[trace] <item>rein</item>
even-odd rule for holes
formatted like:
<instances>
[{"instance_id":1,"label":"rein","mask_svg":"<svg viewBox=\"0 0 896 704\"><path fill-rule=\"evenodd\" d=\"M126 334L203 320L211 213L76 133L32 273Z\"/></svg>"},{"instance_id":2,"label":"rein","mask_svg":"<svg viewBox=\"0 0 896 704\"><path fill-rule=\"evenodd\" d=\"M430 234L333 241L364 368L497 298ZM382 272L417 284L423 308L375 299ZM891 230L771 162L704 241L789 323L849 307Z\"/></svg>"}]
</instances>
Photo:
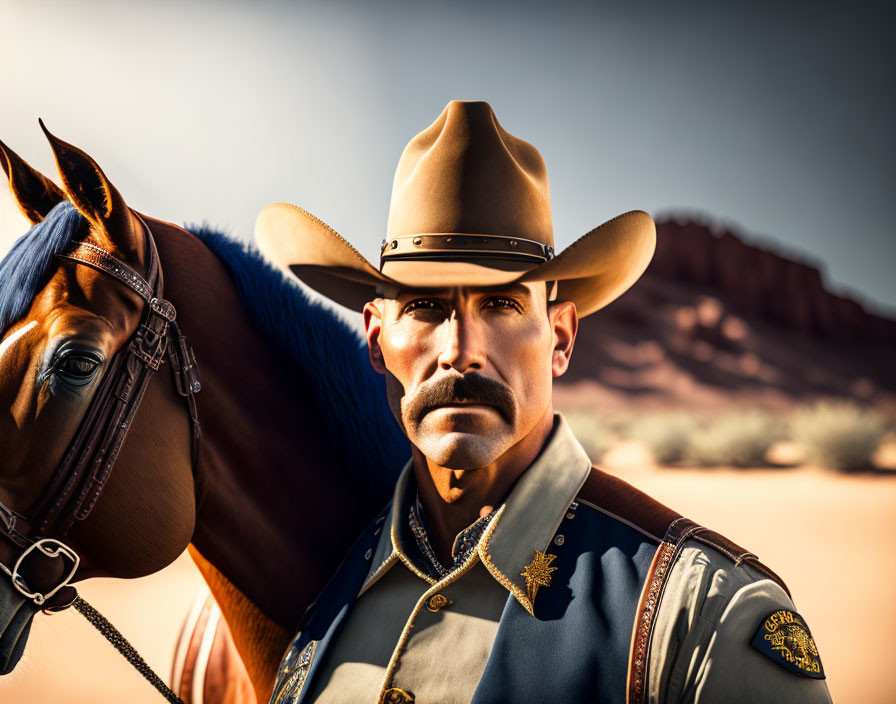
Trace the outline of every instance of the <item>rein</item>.
<instances>
[{"instance_id":1,"label":"rein","mask_svg":"<svg viewBox=\"0 0 896 704\"><path fill-rule=\"evenodd\" d=\"M57 612L73 606L88 619L169 702L183 702L148 666L122 635L100 614L79 596L71 584L80 563L79 555L62 541L76 521L84 520L92 510L104 487L150 379L168 357L170 361L178 393L186 399L191 423L191 458L194 475L198 456L200 429L195 395L201 390L195 358L177 325L175 307L163 297L163 275L155 243L147 224L135 213L144 230L148 267L146 279L104 249L87 242L74 242L58 257L91 267L115 279L139 295L146 302L140 324L126 343L114 355L67 450L52 479L28 517L0 503L0 533L23 550L12 567L0 563L0 569L8 575L15 589L45 612ZM43 592L32 589L23 575L25 564L34 558L60 559L63 576L55 586Z\"/></svg>"}]
</instances>

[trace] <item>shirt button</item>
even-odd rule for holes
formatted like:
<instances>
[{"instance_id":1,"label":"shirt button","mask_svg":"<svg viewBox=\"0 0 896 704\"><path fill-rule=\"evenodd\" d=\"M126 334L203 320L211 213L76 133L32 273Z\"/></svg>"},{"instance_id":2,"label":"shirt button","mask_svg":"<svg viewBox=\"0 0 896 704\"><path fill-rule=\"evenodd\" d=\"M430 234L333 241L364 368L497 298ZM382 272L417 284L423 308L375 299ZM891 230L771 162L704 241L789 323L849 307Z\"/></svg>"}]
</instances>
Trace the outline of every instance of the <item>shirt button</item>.
<instances>
[{"instance_id":1,"label":"shirt button","mask_svg":"<svg viewBox=\"0 0 896 704\"><path fill-rule=\"evenodd\" d=\"M562 546L565 542L565 538L563 534L558 534L554 539L554 544L558 546Z\"/></svg>"},{"instance_id":2,"label":"shirt button","mask_svg":"<svg viewBox=\"0 0 896 704\"><path fill-rule=\"evenodd\" d=\"M443 594L438 593L429 597L425 603L426 608L434 614L443 608L453 604L453 601L446 598Z\"/></svg>"},{"instance_id":3,"label":"shirt button","mask_svg":"<svg viewBox=\"0 0 896 704\"><path fill-rule=\"evenodd\" d=\"M396 704L411 703L415 702L415 697L413 693L397 688L392 688L384 692L383 702L386 704Z\"/></svg>"}]
</instances>

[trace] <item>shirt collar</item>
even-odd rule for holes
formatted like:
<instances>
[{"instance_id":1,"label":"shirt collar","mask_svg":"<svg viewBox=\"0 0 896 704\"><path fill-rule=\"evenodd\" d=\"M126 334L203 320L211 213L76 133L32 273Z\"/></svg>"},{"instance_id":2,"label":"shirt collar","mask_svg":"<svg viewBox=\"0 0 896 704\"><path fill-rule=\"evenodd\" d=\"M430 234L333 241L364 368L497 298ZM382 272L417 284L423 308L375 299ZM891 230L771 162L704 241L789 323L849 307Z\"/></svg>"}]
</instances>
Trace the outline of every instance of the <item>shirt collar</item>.
<instances>
[{"instance_id":1,"label":"shirt collar","mask_svg":"<svg viewBox=\"0 0 896 704\"><path fill-rule=\"evenodd\" d=\"M565 419L559 414L555 414L553 431L539 456L518 480L482 537L478 550L482 562L497 581L510 591L530 614L534 614L533 605L528 593L523 571L535 556L535 551L547 552L553 536L589 474L592 464L587 454L573 435Z\"/></svg>"},{"instance_id":2,"label":"shirt collar","mask_svg":"<svg viewBox=\"0 0 896 704\"><path fill-rule=\"evenodd\" d=\"M531 615L534 611L522 573L535 555L535 549L546 553L552 538L570 505L586 480L592 466L587 454L575 438L564 418L555 413L553 429L538 457L517 481L485 530L477 548L479 558L497 581L510 591ZM413 485L413 461L408 461L396 484L390 511L370 571L362 589L361 594L400 559L416 575L432 586L438 581L416 568L403 550L401 541L402 529L401 522L406 521L409 504L409 490Z\"/></svg>"},{"instance_id":3,"label":"shirt collar","mask_svg":"<svg viewBox=\"0 0 896 704\"><path fill-rule=\"evenodd\" d=\"M480 517L456 535L453 544L449 564L444 566L435 553L426 530L423 505L419 501L419 493L409 508L406 529L404 535L406 539L404 547L406 553L412 553L416 565L433 577L441 579L463 564L476 549L479 541L487 526L494 516L495 511Z\"/></svg>"}]
</instances>

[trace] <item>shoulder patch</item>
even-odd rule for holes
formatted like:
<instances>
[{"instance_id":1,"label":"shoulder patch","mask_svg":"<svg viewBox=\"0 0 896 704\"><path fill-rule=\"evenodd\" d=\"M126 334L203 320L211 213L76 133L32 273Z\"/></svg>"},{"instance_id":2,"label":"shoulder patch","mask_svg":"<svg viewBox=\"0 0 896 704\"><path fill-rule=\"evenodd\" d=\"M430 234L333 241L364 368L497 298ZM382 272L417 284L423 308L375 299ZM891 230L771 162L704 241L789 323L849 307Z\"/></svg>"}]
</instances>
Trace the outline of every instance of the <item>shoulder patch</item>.
<instances>
[{"instance_id":1,"label":"shoulder patch","mask_svg":"<svg viewBox=\"0 0 896 704\"><path fill-rule=\"evenodd\" d=\"M769 613L760 624L752 640L752 646L780 666L799 675L815 679L826 679L816 645L804 620L798 613L783 608Z\"/></svg>"}]
</instances>

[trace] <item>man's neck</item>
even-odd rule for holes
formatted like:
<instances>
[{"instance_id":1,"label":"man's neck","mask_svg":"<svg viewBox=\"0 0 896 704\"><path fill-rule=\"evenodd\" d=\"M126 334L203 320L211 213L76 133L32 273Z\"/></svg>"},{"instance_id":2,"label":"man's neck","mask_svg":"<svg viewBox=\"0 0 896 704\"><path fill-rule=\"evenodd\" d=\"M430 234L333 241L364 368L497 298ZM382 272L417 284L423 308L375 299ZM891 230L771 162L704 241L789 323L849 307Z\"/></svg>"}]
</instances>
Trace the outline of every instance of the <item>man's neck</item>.
<instances>
[{"instance_id":1,"label":"man's neck","mask_svg":"<svg viewBox=\"0 0 896 704\"><path fill-rule=\"evenodd\" d=\"M415 474L420 500L425 512L425 524L430 543L442 564L451 564L451 552L456 535L481 517L488 514L502 501L516 481L538 456L553 428L553 411L550 407L545 415L528 434L491 464L471 470L453 469L440 466L432 461L416 448L412 447Z\"/></svg>"}]
</instances>

